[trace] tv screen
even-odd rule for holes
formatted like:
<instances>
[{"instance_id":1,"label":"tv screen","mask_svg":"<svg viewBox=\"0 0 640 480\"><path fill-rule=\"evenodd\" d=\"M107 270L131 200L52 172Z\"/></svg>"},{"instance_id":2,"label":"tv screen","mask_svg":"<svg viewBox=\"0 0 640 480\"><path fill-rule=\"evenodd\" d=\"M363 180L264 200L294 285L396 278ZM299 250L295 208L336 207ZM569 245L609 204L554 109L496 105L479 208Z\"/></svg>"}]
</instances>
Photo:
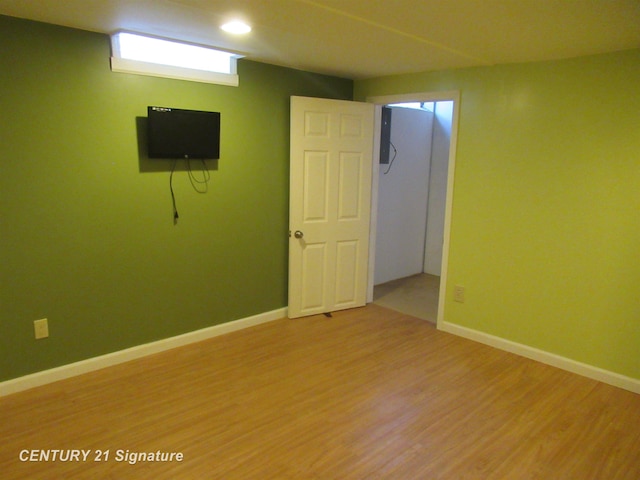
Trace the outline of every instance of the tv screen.
<instances>
[{"instance_id":1,"label":"tv screen","mask_svg":"<svg viewBox=\"0 0 640 480\"><path fill-rule=\"evenodd\" d=\"M148 158L168 158L218 159L220 151L220 113L152 106L148 106Z\"/></svg>"}]
</instances>

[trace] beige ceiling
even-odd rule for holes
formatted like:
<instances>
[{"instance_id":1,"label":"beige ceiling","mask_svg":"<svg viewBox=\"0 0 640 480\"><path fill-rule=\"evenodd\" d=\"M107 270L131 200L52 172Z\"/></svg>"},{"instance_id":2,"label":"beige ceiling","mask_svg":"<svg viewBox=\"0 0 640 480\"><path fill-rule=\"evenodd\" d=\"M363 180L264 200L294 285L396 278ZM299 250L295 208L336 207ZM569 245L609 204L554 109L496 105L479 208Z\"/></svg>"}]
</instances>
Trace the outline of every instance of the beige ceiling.
<instances>
[{"instance_id":1,"label":"beige ceiling","mask_svg":"<svg viewBox=\"0 0 640 480\"><path fill-rule=\"evenodd\" d=\"M253 60L356 79L411 72L507 63L557 59L629 49L640 48L640 0L0 0L0 14L14 16L104 33L128 30L218 47L238 52ZM235 16L243 17L254 26L250 36L239 38L222 32L218 27L225 20Z\"/></svg>"}]
</instances>

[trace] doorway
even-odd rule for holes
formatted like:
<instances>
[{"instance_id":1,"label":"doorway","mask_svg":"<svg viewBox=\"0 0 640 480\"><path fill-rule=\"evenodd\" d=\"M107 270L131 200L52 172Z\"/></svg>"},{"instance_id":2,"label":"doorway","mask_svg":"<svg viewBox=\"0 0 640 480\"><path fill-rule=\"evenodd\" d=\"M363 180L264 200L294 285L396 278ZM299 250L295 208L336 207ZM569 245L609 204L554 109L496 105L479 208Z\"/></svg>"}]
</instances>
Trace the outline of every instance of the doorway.
<instances>
[{"instance_id":1,"label":"doorway","mask_svg":"<svg viewBox=\"0 0 640 480\"><path fill-rule=\"evenodd\" d=\"M443 318L453 182L455 163L455 141L457 134L458 92L439 92L368 98L368 102L376 103L376 142L374 152L383 156L374 160L369 291L371 301L437 323ZM388 158L385 158L387 137L381 131L383 120L387 122L391 115L391 132Z\"/></svg>"}]
</instances>

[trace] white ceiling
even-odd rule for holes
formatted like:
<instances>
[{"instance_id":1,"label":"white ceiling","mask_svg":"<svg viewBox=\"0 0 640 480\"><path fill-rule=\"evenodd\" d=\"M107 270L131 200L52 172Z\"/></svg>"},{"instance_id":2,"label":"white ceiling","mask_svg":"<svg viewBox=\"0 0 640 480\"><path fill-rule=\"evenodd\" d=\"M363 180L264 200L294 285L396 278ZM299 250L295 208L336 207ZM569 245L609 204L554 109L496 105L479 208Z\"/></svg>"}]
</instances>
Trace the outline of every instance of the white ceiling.
<instances>
[{"instance_id":1,"label":"white ceiling","mask_svg":"<svg viewBox=\"0 0 640 480\"><path fill-rule=\"evenodd\" d=\"M640 48L640 0L0 0L0 14L14 16L98 32L109 33L122 29L219 47L241 53L252 60L355 79L411 72L567 58L636 48ZM242 17L252 24L253 32L245 37L234 37L221 31L219 25L233 16Z\"/></svg>"}]
</instances>

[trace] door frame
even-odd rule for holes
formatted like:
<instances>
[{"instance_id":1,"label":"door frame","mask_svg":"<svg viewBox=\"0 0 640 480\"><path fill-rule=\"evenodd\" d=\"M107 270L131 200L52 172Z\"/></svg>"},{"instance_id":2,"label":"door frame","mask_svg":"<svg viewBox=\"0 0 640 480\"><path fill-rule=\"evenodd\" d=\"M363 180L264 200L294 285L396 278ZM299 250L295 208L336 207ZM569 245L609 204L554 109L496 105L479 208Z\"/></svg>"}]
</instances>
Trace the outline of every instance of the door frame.
<instances>
[{"instance_id":1,"label":"door frame","mask_svg":"<svg viewBox=\"0 0 640 480\"><path fill-rule=\"evenodd\" d=\"M437 317L437 329L442 327L444 320L444 307L447 296L446 288L447 282L450 237L454 187L454 180L456 153L460 107L460 92L457 90L446 91L418 92L414 93L367 97L365 101L375 104L374 123L374 141L371 206L369 263L367 299L367 303L371 303L373 299L377 221L378 191L380 170L379 163L382 106L396 103L454 101L451 131L447 178L447 187L445 209L443 246Z\"/></svg>"}]
</instances>

